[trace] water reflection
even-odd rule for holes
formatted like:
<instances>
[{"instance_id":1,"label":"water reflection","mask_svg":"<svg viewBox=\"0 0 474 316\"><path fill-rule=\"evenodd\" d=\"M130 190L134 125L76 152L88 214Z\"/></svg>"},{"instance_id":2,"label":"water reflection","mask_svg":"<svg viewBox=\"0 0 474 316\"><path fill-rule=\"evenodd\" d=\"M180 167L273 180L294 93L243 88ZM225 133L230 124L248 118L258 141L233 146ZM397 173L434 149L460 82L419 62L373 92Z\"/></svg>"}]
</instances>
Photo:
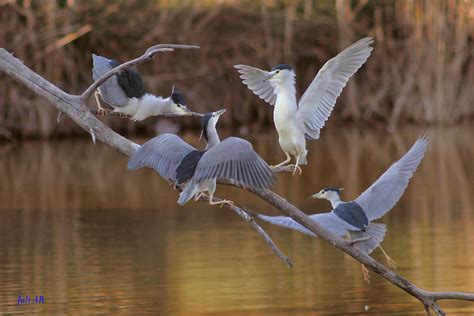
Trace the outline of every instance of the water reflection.
<instances>
[{"instance_id":1,"label":"water reflection","mask_svg":"<svg viewBox=\"0 0 474 316\"><path fill-rule=\"evenodd\" d=\"M22 313L146 313L189 315L267 315L310 315L326 313L385 313L389 312L422 313L419 303L375 275L370 285L363 284L359 266L350 258L321 241L276 227L267 227L270 234L296 265L293 269L286 268L272 253L258 235L235 215L227 210L192 202L184 207L176 207L177 194L150 170L126 172L126 158L101 145L93 146L87 139L63 142L27 142L19 144L9 151L1 151L0 168L3 172L0 182L0 285L0 311L11 314ZM384 220L390 229L383 246L398 263L400 273L420 285L435 290L457 290L474 291L473 169L474 145L471 127L429 130L430 146L423 162L402 200ZM308 200L309 195L326 185L345 186L344 199L354 198L412 145L421 130L413 128L394 135L355 129L342 131L328 130L320 141L311 144L309 162L302 176L281 175L275 190L309 213L328 209L329 205L321 201ZM276 210L246 192L232 188L219 187L215 195L231 198L244 206L270 214L277 214ZM277 145L274 132L253 140L256 150L271 164L284 158ZM18 295L45 295L46 305L17 305ZM443 302L451 313L474 312L473 303ZM196 142L194 135L188 135L187 140ZM374 255L382 259L377 250Z\"/></svg>"}]
</instances>

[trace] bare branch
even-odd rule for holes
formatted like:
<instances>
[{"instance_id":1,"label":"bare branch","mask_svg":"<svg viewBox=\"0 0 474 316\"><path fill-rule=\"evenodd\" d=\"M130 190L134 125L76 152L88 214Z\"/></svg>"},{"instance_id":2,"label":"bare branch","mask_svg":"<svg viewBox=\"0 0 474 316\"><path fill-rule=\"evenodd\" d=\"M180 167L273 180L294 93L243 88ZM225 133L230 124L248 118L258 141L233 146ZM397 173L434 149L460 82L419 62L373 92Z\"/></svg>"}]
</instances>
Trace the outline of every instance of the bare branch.
<instances>
[{"instance_id":1,"label":"bare branch","mask_svg":"<svg viewBox=\"0 0 474 316\"><path fill-rule=\"evenodd\" d=\"M125 155L129 156L135 152L139 146L116 133L106 126L93 115L86 106L84 97L75 96L64 92L34 72L4 49L0 48L0 71L4 72L24 86L42 96L60 111L67 115L86 131L108 146ZM443 311L436 302L440 300L453 299L457 300L474 301L474 293L452 292L433 292L422 289L383 265L368 255L355 248L345 240L333 234L322 227L293 205L272 191L246 188L250 191L278 209L326 241L345 252L377 274L419 300L424 306L428 306L439 315L444 315ZM275 172L288 172L290 167L285 167L281 169L275 168ZM236 185L230 181L218 180L219 184Z\"/></svg>"},{"instance_id":2,"label":"bare branch","mask_svg":"<svg viewBox=\"0 0 474 316\"><path fill-rule=\"evenodd\" d=\"M287 257L279 248L273 241L271 238L256 222L249 214L241 208L236 205L222 204L226 207L234 211L259 233L264 239L267 244L278 257L291 269L293 265L291 258ZM206 194L202 194L200 201L209 202L209 196ZM214 196L212 200L218 201L222 201L222 199Z\"/></svg>"},{"instance_id":3,"label":"bare branch","mask_svg":"<svg viewBox=\"0 0 474 316\"><path fill-rule=\"evenodd\" d=\"M149 60L153 58L157 53L174 51L174 49L198 49L200 46L188 45L162 44L158 44L160 45L155 45L147 49L143 55L137 58L124 63L112 69L106 73L88 87L80 97L84 101L88 99L96 89L108 79L112 76L120 71L120 70L140 64Z\"/></svg>"},{"instance_id":4,"label":"bare branch","mask_svg":"<svg viewBox=\"0 0 474 316\"><path fill-rule=\"evenodd\" d=\"M124 118L129 118L132 116L125 115L118 112L112 111L114 110L105 109L106 113L107 114L103 117L108 116L116 116ZM159 115L156 116L159 117L183 117L183 115L179 114L171 113L163 113ZM189 116L197 118L201 118L205 115L200 113L194 112L189 112L189 114L184 116ZM99 117L103 116L99 114L97 109L93 109L89 108L92 114L93 114Z\"/></svg>"}]
</instances>

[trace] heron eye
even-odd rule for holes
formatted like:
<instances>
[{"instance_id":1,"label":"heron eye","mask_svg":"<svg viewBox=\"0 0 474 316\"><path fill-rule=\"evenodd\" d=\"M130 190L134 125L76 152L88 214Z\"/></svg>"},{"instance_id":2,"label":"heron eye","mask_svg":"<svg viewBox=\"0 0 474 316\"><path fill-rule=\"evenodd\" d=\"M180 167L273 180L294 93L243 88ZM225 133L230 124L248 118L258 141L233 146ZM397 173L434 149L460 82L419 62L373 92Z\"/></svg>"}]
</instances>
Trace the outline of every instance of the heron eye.
<instances>
[{"instance_id":1,"label":"heron eye","mask_svg":"<svg viewBox=\"0 0 474 316\"><path fill-rule=\"evenodd\" d=\"M280 71L278 70L276 71L277 75Z\"/></svg>"}]
</instances>

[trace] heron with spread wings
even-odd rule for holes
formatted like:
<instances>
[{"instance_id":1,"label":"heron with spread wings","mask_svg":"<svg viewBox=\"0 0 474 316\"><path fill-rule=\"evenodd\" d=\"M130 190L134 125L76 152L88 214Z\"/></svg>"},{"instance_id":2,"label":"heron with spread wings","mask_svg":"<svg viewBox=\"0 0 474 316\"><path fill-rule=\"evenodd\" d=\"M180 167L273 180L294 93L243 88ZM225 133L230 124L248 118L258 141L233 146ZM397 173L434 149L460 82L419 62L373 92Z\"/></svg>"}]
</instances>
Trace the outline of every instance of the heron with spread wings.
<instances>
[{"instance_id":1,"label":"heron with spread wings","mask_svg":"<svg viewBox=\"0 0 474 316\"><path fill-rule=\"evenodd\" d=\"M216 189L216 179L223 179L245 188L250 187L265 189L270 187L274 181L274 173L264 160L254 151L250 142L238 137L229 137L221 142L215 126L219 118L226 110L221 110L207 114L201 119L202 133L207 144L205 150L198 150L184 141L179 136L172 134L162 134L145 143L133 154L128 163L128 169L133 170L143 167L149 167L153 169L164 178L178 186L185 185L178 200L179 204L183 205L194 197L197 201L206 190L209 194L209 204L213 205L220 204L234 204L229 200L214 201L213 196Z\"/></svg>"},{"instance_id":2,"label":"heron with spread wings","mask_svg":"<svg viewBox=\"0 0 474 316\"><path fill-rule=\"evenodd\" d=\"M299 101L296 100L295 75L294 69L290 65L284 64L276 65L270 72L246 65L235 65L244 84L256 95L271 105L275 106L273 114L275 126L279 136L279 143L287 159L274 167L282 166L291 162L290 154L296 158L293 175L297 170L301 173L300 165L307 165L307 157L306 140L317 140L320 136L320 131L329 117L335 105L337 99L350 78L366 61L371 54L373 39L368 37L356 42L327 62L320 70Z\"/></svg>"},{"instance_id":3,"label":"heron with spread wings","mask_svg":"<svg viewBox=\"0 0 474 316\"><path fill-rule=\"evenodd\" d=\"M418 139L408 152L399 160L391 165L373 184L354 200L349 202L340 201L340 188L325 188L311 197L330 200L333 210L329 212L311 215L309 217L326 229L339 236L351 239L370 238L365 241L355 243L354 247L368 254L378 247L382 251L390 267L395 267L395 263L382 248L381 244L387 231L386 225L381 223L373 223L373 221L381 218L393 208L405 191L411 178L424 156L428 142L426 136ZM296 230L315 237L313 233L295 221L291 217L258 215L257 217L272 224ZM369 280L368 270L362 265L364 280Z\"/></svg>"}]
</instances>

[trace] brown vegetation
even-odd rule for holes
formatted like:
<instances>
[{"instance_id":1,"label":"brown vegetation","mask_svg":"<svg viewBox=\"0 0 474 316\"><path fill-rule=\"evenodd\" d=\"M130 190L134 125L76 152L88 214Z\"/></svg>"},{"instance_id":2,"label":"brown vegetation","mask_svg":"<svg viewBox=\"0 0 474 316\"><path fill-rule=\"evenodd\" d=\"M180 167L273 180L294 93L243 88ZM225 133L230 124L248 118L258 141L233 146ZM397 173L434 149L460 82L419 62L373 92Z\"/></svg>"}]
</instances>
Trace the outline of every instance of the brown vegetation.
<instances>
[{"instance_id":1,"label":"brown vegetation","mask_svg":"<svg viewBox=\"0 0 474 316\"><path fill-rule=\"evenodd\" d=\"M192 1L184 5L179 1L106 2L102 0L84 1L0 1L1 30L0 45L12 51L29 66L62 89L75 93L82 91L91 81L91 52L125 61L138 56L145 48L157 43L190 43L200 45L200 50L165 54L140 67L148 90L159 95L169 95L173 83L185 93L193 110L202 112L223 107L230 109L232 114L225 117L222 123L233 126L247 126L255 130L271 123L271 111L241 84L233 64L242 63L267 68L278 62L292 63L297 67L299 93L304 90L322 64L341 49L357 39L368 35L376 38L375 49L367 64L350 82L336 108L335 116L346 120L388 123L391 127L407 122L452 124L472 117L474 113L474 44L474 5L469 1L444 0L428 1L322 1L227 1L225 5L210 1ZM0 80L1 89L0 108L0 135L37 136L45 137L79 131L77 127L66 119L56 125L56 112L52 107L36 106L44 101L1 75ZM118 118L107 118L109 125L124 132L153 131L156 119L137 124ZM181 124L196 124L195 120L182 119Z\"/></svg>"}]
</instances>

